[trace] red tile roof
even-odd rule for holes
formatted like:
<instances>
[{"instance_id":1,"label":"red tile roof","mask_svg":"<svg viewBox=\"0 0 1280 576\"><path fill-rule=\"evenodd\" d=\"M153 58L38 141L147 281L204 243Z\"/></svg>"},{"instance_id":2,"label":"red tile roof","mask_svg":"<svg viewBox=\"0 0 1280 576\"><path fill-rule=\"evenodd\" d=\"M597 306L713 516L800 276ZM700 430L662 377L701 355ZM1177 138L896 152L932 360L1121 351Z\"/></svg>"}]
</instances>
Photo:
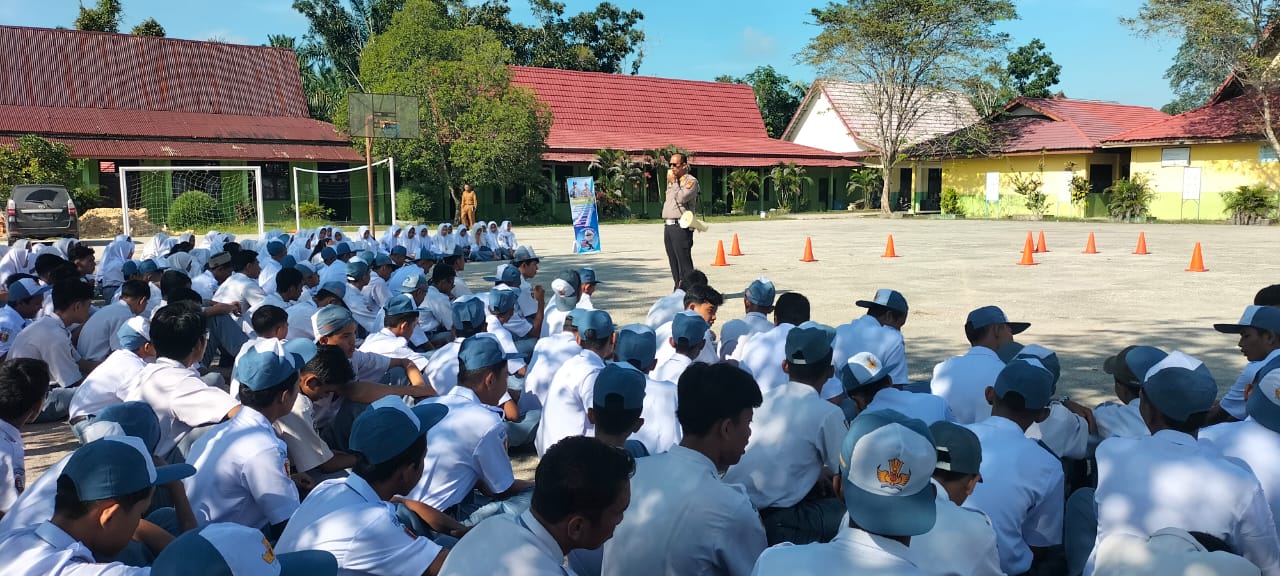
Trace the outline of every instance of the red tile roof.
<instances>
[{"instance_id":1,"label":"red tile roof","mask_svg":"<svg viewBox=\"0 0 1280 576\"><path fill-rule=\"evenodd\" d=\"M1246 96L1239 96L1207 105L1152 124L1124 132L1107 139L1104 146L1124 146L1143 143L1187 143L1199 141L1258 141L1265 138L1262 125L1261 99L1255 94ZM1280 109L1280 95L1272 95L1273 105Z\"/></svg>"},{"instance_id":2,"label":"red tile roof","mask_svg":"<svg viewBox=\"0 0 1280 576\"><path fill-rule=\"evenodd\" d=\"M62 137L50 137L51 141L60 142L70 146L74 157L118 160L127 159L184 159L262 161L334 162L363 162L364 157L351 147L313 144L180 140L132 140ZM12 146L17 138L11 136L0 136L0 146Z\"/></svg>"},{"instance_id":3,"label":"red tile roof","mask_svg":"<svg viewBox=\"0 0 1280 576\"><path fill-rule=\"evenodd\" d=\"M1169 115L1149 107L1126 105L1093 101L1062 99L1041 99L1019 98L1005 107L1007 111L1023 106L1038 112L1056 121L1071 125L1095 149L1101 141L1124 131L1136 128L1167 119Z\"/></svg>"},{"instance_id":4,"label":"red tile roof","mask_svg":"<svg viewBox=\"0 0 1280 576\"><path fill-rule=\"evenodd\" d=\"M577 162L593 160L598 149L614 148L636 153L673 144L694 152L698 163L721 166L764 166L791 161L808 166L853 166L857 164L838 154L769 138L750 86L737 84L647 77L512 66L512 84L528 88L551 109L554 119L543 159L555 162Z\"/></svg>"}]
</instances>

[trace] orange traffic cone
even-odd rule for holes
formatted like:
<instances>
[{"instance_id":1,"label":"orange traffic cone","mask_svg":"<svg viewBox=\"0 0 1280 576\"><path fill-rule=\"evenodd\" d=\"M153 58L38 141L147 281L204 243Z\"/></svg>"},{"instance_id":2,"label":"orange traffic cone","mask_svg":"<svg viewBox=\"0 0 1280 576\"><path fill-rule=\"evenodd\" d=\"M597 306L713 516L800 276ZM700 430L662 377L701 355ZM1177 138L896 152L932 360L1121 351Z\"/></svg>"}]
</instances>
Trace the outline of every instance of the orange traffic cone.
<instances>
[{"instance_id":1,"label":"orange traffic cone","mask_svg":"<svg viewBox=\"0 0 1280 576\"><path fill-rule=\"evenodd\" d=\"M818 261L814 258L813 253L811 240L808 236L806 239L803 256L800 260L802 262L813 262Z\"/></svg>"},{"instance_id":2,"label":"orange traffic cone","mask_svg":"<svg viewBox=\"0 0 1280 576\"><path fill-rule=\"evenodd\" d=\"M1141 232L1138 241L1137 246L1133 254L1140 255L1145 255L1149 254L1145 238L1145 232Z\"/></svg>"},{"instance_id":3,"label":"orange traffic cone","mask_svg":"<svg viewBox=\"0 0 1280 576\"><path fill-rule=\"evenodd\" d=\"M728 266L725 256L725 252L722 239L717 244L717 250L715 260L710 266Z\"/></svg>"},{"instance_id":4,"label":"orange traffic cone","mask_svg":"<svg viewBox=\"0 0 1280 576\"><path fill-rule=\"evenodd\" d=\"M729 251L728 256L744 256L740 249L738 235L735 233L733 236L730 253Z\"/></svg>"},{"instance_id":5,"label":"orange traffic cone","mask_svg":"<svg viewBox=\"0 0 1280 576\"><path fill-rule=\"evenodd\" d=\"M884 258L895 258L899 256L896 254L894 242L892 234L891 233L888 237L886 246L884 254L881 256Z\"/></svg>"},{"instance_id":6,"label":"orange traffic cone","mask_svg":"<svg viewBox=\"0 0 1280 576\"><path fill-rule=\"evenodd\" d=\"M1207 270L1204 266L1201 246L1200 242L1196 242L1193 251L1190 267L1185 271L1190 272L1206 272Z\"/></svg>"},{"instance_id":7,"label":"orange traffic cone","mask_svg":"<svg viewBox=\"0 0 1280 576\"><path fill-rule=\"evenodd\" d=\"M1050 250L1047 249L1044 232L1040 230L1038 237L1035 249L1035 253L1046 253Z\"/></svg>"},{"instance_id":8,"label":"orange traffic cone","mask_svg":"<svg viewBox=\"0 0 1280 576\"><path fill-rule=\"evenodd\" d=\"M1086 246L1083 254L1097 254L1098 252L1096 248L1095 241L1094 233L1090 231L1088 238Z\"/></svg>"},{"instance_id":9,"label":"orange traffic cone","mask_svg":"<svg viewBox=\"0 0 1280 576\"><path fill-rule=\"evenodd\" d=\"M1034 244L1031 232L1028 232L1024 245L1022 259L1016 264L1021 265L1037 265L1038 263L1034 261Z\"/></svg>"}]
</instances>

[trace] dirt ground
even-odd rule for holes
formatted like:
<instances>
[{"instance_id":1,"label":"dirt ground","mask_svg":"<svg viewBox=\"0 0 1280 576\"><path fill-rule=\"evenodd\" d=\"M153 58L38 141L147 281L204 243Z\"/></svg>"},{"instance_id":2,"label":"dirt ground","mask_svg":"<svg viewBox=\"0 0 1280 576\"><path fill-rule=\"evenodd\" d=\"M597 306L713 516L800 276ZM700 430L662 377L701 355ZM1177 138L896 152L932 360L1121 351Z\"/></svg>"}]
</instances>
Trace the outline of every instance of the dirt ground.
<instances>
[{"instance_id":1,"label":"dirt ground","mask_svg":"<svg viewBox=\"0 0 1280 576\"><path fill-rule=\"evenodd\" d=\"M1280 228L1166 224L1141 226L1120 224L863 218L841 215L822 215L788 220L718 223L695 237L694 260L726 298L716 326L743 315L740 292L755 278L767 275L781 290L802 292L812 303L814 320L833 325L843 324L864 313L853 301L872 297L877 288L896 288L907 297L912 311L904 330L911 379L928 380L935 363L968 350L962 328L968 310L991 303L1001 306L1011 319L1033 323L1018 341L1040 344L1057 351L1063 368L1059 392L1091 406L1112 396L1110 379L1101 369L1104 358L1133 343L1186 351L1207 363L1224 392L1245 364L1233 337L1213 331L1214 322L1235 322L1260 287L1280 282L1277 246ZM659 225L605 225L601 229L602 254L574 256L568 227L516 228L520 242L534 247L542 260L538 281L546 287L565 266L593 266L602 282L593 301L620 325L642 321L652 302L672 289ZM75 445L65 425L35 427L26 433L29 480ZM1036 255L1037 266L1016 266L1027 232L1044 230L1050 252ZM735 232L745 256L729 258L729 267L711 267L718 239L728 248ZM473 290L485 285L480 276L493 274L493 264L470 264L464 274ZM1202 242L1207 273L1186 273L1194 243ZM533 458L525 455L515 459L520 477L532 477ZM893 234L899 259L881 258L888 234ZM1145 231L1150 255L1132 255L1140 231ZM1090 231L1095 233L1099 255L1081 254ZM816 262L800 263L806 237L811 238Z\"/></svg>"}]
</instances>

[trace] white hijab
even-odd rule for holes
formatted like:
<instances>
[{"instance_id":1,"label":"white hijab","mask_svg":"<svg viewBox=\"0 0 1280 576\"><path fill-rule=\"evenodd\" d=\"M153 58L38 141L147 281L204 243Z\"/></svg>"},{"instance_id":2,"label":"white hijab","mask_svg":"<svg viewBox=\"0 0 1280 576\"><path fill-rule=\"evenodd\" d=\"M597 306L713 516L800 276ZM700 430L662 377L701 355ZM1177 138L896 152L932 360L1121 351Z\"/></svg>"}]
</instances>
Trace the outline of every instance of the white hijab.
<instances>
[{"instance_id":1,"label":"white hijab","mask_svg":"<svg viewBox=\"0 0 1280 576\"><path fill-rule=\"evenodd\" d=\"M487 223L485 230L485 245L495 252L500 249L499 238L501 234L497 221ZM490 228L494 228L491 231Z\"/></svg>"},{"instance_id":2,"label":"white hijab","mask_svg":"<svg viewBox=\"0 0 1280 576\"><path fill-rule=\"evenodd\" d=\"M514 251L517 246L518 246L514 232L512 230L512 226L510 221L503 221L498 235L499 244L503 248Z\"/></svg>"},{"instance_id":3,"label":"white hijab","mask_svg":"<svg viewBox=\"0 0 1280 576\"><path fill-rule=\"evenodd\" d=\"M121 285L124 280L121 272L121 268L124 262L132 258L136 246L129 237L122 235L115 238L104 250L102 259L99 265L99 273L105 286Z\"/></svg>"},{"instance_id":4,"label":"white hijab","mask_svg":"<svg viewBox=\"0 0 1280 576\"><path fill-rule=\"evenodd\" d=\"M390 225L383 233L380 239L380 243L383 250L389 253L392 249L399 245L400 235L402 231L401 227L397 225Z\"/></svg>"},{"instance_id":5,"label":"white hijab","mask_svg":"<svg viewBox=\"0 0 1280 576\"><path fill-rule=\"evenodd\" d=\"M31 268L30 248L29 247L30 241L26 239L20 239L15 242L0 260L0 283L3 283L11 274L25 273L29 273Z\"/></svg>"},{"instance_id":6,"label":"white hijab","mask_svg":"<svg viewBox=\"0 0 1280 576\"><path fill-rule=\"evenodd\" d=\"M166 233L161 232L154 235L144 246L140 256L144 259L148 259L156 256L163 255L164 246L169 237Z\"/></svg>"}]
</instances>

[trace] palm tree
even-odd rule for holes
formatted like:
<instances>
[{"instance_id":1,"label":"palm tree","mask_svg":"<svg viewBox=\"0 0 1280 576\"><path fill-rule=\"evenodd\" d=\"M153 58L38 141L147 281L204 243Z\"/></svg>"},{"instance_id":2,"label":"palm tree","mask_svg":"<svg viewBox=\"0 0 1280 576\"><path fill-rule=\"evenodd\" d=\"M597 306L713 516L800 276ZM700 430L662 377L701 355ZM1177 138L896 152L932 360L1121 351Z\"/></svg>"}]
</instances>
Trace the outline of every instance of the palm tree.
<instances>
[{"instance_id":1,"label":"palm tree","mask_svg":"<svg viewBox=\"0 0 1280 576\"><path fill-rule=\"evenodd\" d=\"M846 186L846 192L848 196L850 206L854 205L854 194L861 194L862 199L857 207L861 209L867 208L867 201L873 193L878 193L883 187L882 177L879 171L874 169L853 169L850 175L850 179Z\"/></svg>"},{"instance_id":2,"label":"palm tree","mask_svg":"<svg viewBox=\"0 0 1280 576\"><path fill-rule=\"evenodd\" d=\"M603 149L596 152L596 157L589 166L590 171L596 176L598 189L602 192L609 193L625 198L628 190L634 190L644 183L644 170L640 164L632 160L625 151L616 149Z\"/></svg>"},{"instance_id":3,"label":"palm tree","mask_svg":"<svg viewBox=\"0 0 1280 576\"><path fill-rule=\"evenodd\" d=\"M731 172L727 177L726 184L732 196L732 202L733 212L738 214L745 213L749 197L758 195L763 182L761 174L754 170L739 169Z\"/></svg>"},{"instance_id":4,"label":"palm tree","mask_svg":"<svg viewBox=\"0 0 1280 576\"><path fill-rule=\"evenodd\" d=\"M771 169L770 173L766 178L773 181L774 188L777 193L778 208L790 211L803 211L807 202L807 197L804 193L805 188L813 184L813 179L806 175L806 169L793 163L780 163Z\"/></svg>"}]
</instances>

